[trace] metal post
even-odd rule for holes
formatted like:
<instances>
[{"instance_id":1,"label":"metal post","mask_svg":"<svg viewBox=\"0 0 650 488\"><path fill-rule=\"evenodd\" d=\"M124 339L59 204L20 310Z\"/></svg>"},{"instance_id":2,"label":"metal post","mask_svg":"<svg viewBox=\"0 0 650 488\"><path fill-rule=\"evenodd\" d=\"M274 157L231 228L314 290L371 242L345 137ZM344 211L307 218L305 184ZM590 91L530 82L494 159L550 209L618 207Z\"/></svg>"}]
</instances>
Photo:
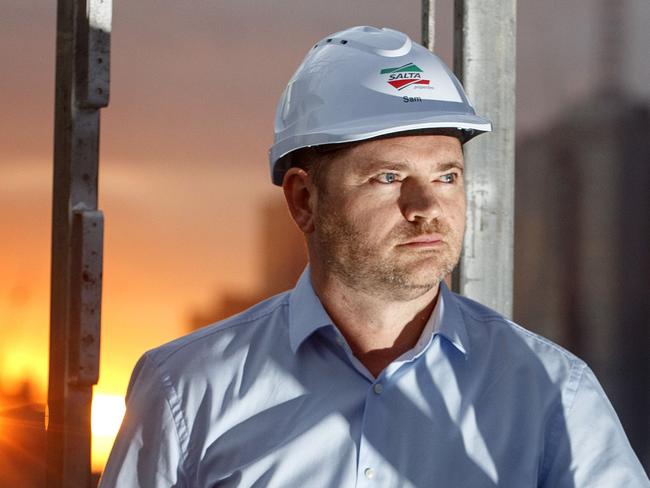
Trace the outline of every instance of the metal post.
<instances>
[{"instance_id":1,"label":"metal post","mask_svg":"<svg viewBox=\"0 0 650 488\"><path fill-rule=\"evenodd\" d=\"M475 105L477 112L491 118L495 132L477 138L465 146L466 182L468 201L467 225L463 253L456 280L460 292L508 316L512 315L514 201L515 79L516 0L496 0L492 2L480 2L473 0L455 0L455 32L454 45L455 71Z\"/></svg>"},{"instance_id":2,"label":"metal post","mask_svg":"<svg viewBox=\"0 0 650 488\"><path fill-rule=\"evenodd\" d=\"M57 23L53 212L52 220L51 316L50 321L50 360L48 404L47 451L47 486L52 487L89 487L91 483L90 444L90 416L93 384L98 381L102 268L103 216L97 209L99 123L99 109L108 105L111 14L111 0L58 0Z\"/></svg>"},{"instance_id":3,"label":"metal post","mask_svg":"<svg viewBox=\"0 0 650 488\"><path fill-rule=\"evenodd\" d=\"M422 45L434 53L435 41L435 0L422 0Z\"/></svg>"}]
</instances>

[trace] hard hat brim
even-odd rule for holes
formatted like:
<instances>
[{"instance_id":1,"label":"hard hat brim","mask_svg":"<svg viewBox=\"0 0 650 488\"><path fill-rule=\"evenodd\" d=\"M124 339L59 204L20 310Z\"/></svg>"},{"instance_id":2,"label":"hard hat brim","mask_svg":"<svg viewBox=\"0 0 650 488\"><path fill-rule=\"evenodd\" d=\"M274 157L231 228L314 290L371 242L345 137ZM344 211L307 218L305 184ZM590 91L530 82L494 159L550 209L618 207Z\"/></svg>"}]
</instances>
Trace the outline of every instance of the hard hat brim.
<instances>
[{"instance_id":1,"label":"hard hat brim","mask_svg":"<svg viewBox=\"0 0 650 488\"><path fill-rule=\"evenodd\" d=\"M285 138L275 143L270 150L269 159L272 170L272 180L275 185L282 185L284 174L291 166L291 161L288 156L299 148L303 148L362 141L390 134L395 135L412 132L421 133L429 128L433 134L436 129L460 129L464 136L462 142L466 142L475 136L492 130L492 124L488 119L476 115L451 113L425 117L421 122L413 121L413 114L405 114L404 124L400 124L399 116L392 114L388 116L386 122L376 117L364 124L357 120L350 124L345 123L330 127L326 130L313 133L303 133Z\"/></svg>"}]
</instances>

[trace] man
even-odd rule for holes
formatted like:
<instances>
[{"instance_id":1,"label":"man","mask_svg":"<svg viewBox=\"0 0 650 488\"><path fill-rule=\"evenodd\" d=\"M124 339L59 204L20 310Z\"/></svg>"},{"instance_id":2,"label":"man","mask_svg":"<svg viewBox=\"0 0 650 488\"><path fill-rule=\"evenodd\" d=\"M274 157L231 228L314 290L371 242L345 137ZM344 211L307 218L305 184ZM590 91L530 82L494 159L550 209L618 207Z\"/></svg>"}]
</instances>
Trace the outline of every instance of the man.
<instances>
[{"instance_id":1,"label":"man","mask_svg":"<svg viewBox=\"0 0 650 488\"><path fill-rule=\"evenodd\" d=\"M282 186L291 215L306 237L310 264L292 291L274 297L236 316L146 353L137 365L127 394L127 413L102 479L102 486L362 487L646 487L650 485L605 395L588 366L568 352L480 305L450 292L443 281L459 260L465 222L463 142L491 127L487 120L475 114L457 80L437 58L397 31L360 27L334 34L315 45L289 83L278 107L271 158L272 180Z\"/></svg>"}]
</instances>

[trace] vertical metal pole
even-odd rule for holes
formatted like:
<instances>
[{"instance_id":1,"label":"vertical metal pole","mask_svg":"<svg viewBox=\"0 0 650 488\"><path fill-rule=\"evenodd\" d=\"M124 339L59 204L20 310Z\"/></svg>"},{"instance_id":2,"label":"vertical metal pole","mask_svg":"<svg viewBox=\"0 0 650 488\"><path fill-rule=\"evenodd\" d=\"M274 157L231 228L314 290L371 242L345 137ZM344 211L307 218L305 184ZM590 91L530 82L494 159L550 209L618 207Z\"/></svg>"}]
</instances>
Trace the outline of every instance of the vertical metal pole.
<instances>
[{"instance_id":1,"label":"vertical metal pole","mask_svg":"<svg viewBox=\"0 0 650 488\"><path fill-rule=\"evenodd\" d=\"M434 53L435 41L435 0L422 0L422 45Z\"/></svg>"},{"instance_id":2,"label":"vertical metal pole","mask_svg":"<svg viewBox=\"0 0 650 488\"><path fill-rule=\"evenodd\" d=\"M467 227L462 257L458 272L458 284L460 292L508 316L512 315L514 203L515 92L516 0L496 0L492 2L480 2L473 0L455 0L455 31L454 46L455 70L469 97L475 104L477 112L490 118L495 132L477 138L465 146L467 196L468 200Z\"/></svg>"},{"instance_id":3,"label":"vertical metal pole","mask_svg":"<svg viewBox=\"0 0 650 488\"><path fill-rule=\"evenodd\" d=\"M97 209L99 123L99 109L108 105L110 37L111 23L111 0L58 0L57 25L53 200L49 387L48 395L47 462L47 486L52 487L89 487L91 482L90 447L90 416L93 384L98 381L102 268L103 216Z\"/></svg>"}]
</instances>

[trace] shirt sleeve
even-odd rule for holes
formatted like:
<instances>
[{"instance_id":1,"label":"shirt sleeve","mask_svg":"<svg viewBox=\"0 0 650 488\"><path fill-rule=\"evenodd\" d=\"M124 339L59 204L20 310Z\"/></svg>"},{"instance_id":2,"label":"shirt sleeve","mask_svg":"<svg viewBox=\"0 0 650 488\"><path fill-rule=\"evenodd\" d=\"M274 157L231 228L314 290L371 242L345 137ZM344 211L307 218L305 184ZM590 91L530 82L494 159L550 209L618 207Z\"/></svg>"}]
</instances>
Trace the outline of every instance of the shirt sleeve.
<instances>
[{"instance_id":1,"label":"shirt sleeve","mask_svg":"<svg viewBox=\"0 0 650 488\"><path fill-rule=\"evenodd\" d=\"M182 469L183 451L177 427L164 382L151 359L145 354L136 365L127 391L126 402L126 413L99 484L99 488L120 487L139 487L154 488L187 486Z\"/></svg>"},{"instance_id":2,"label":"shirt sleeve","mask_svg":"<svg viewBox=\"0 0 650 488\"><path fill-rule=\"evenodd\" d=\"M556 417L553 436L554 442L547 447L553 452L547 453L553 460L549 467L544 482L541 486L549 488L604 488L615 487L650 488L650 482L631 446L616 414L604 391L591 370L583 365L571 404L565 406L562 413Z\"/></svg>"}]
</instances>

